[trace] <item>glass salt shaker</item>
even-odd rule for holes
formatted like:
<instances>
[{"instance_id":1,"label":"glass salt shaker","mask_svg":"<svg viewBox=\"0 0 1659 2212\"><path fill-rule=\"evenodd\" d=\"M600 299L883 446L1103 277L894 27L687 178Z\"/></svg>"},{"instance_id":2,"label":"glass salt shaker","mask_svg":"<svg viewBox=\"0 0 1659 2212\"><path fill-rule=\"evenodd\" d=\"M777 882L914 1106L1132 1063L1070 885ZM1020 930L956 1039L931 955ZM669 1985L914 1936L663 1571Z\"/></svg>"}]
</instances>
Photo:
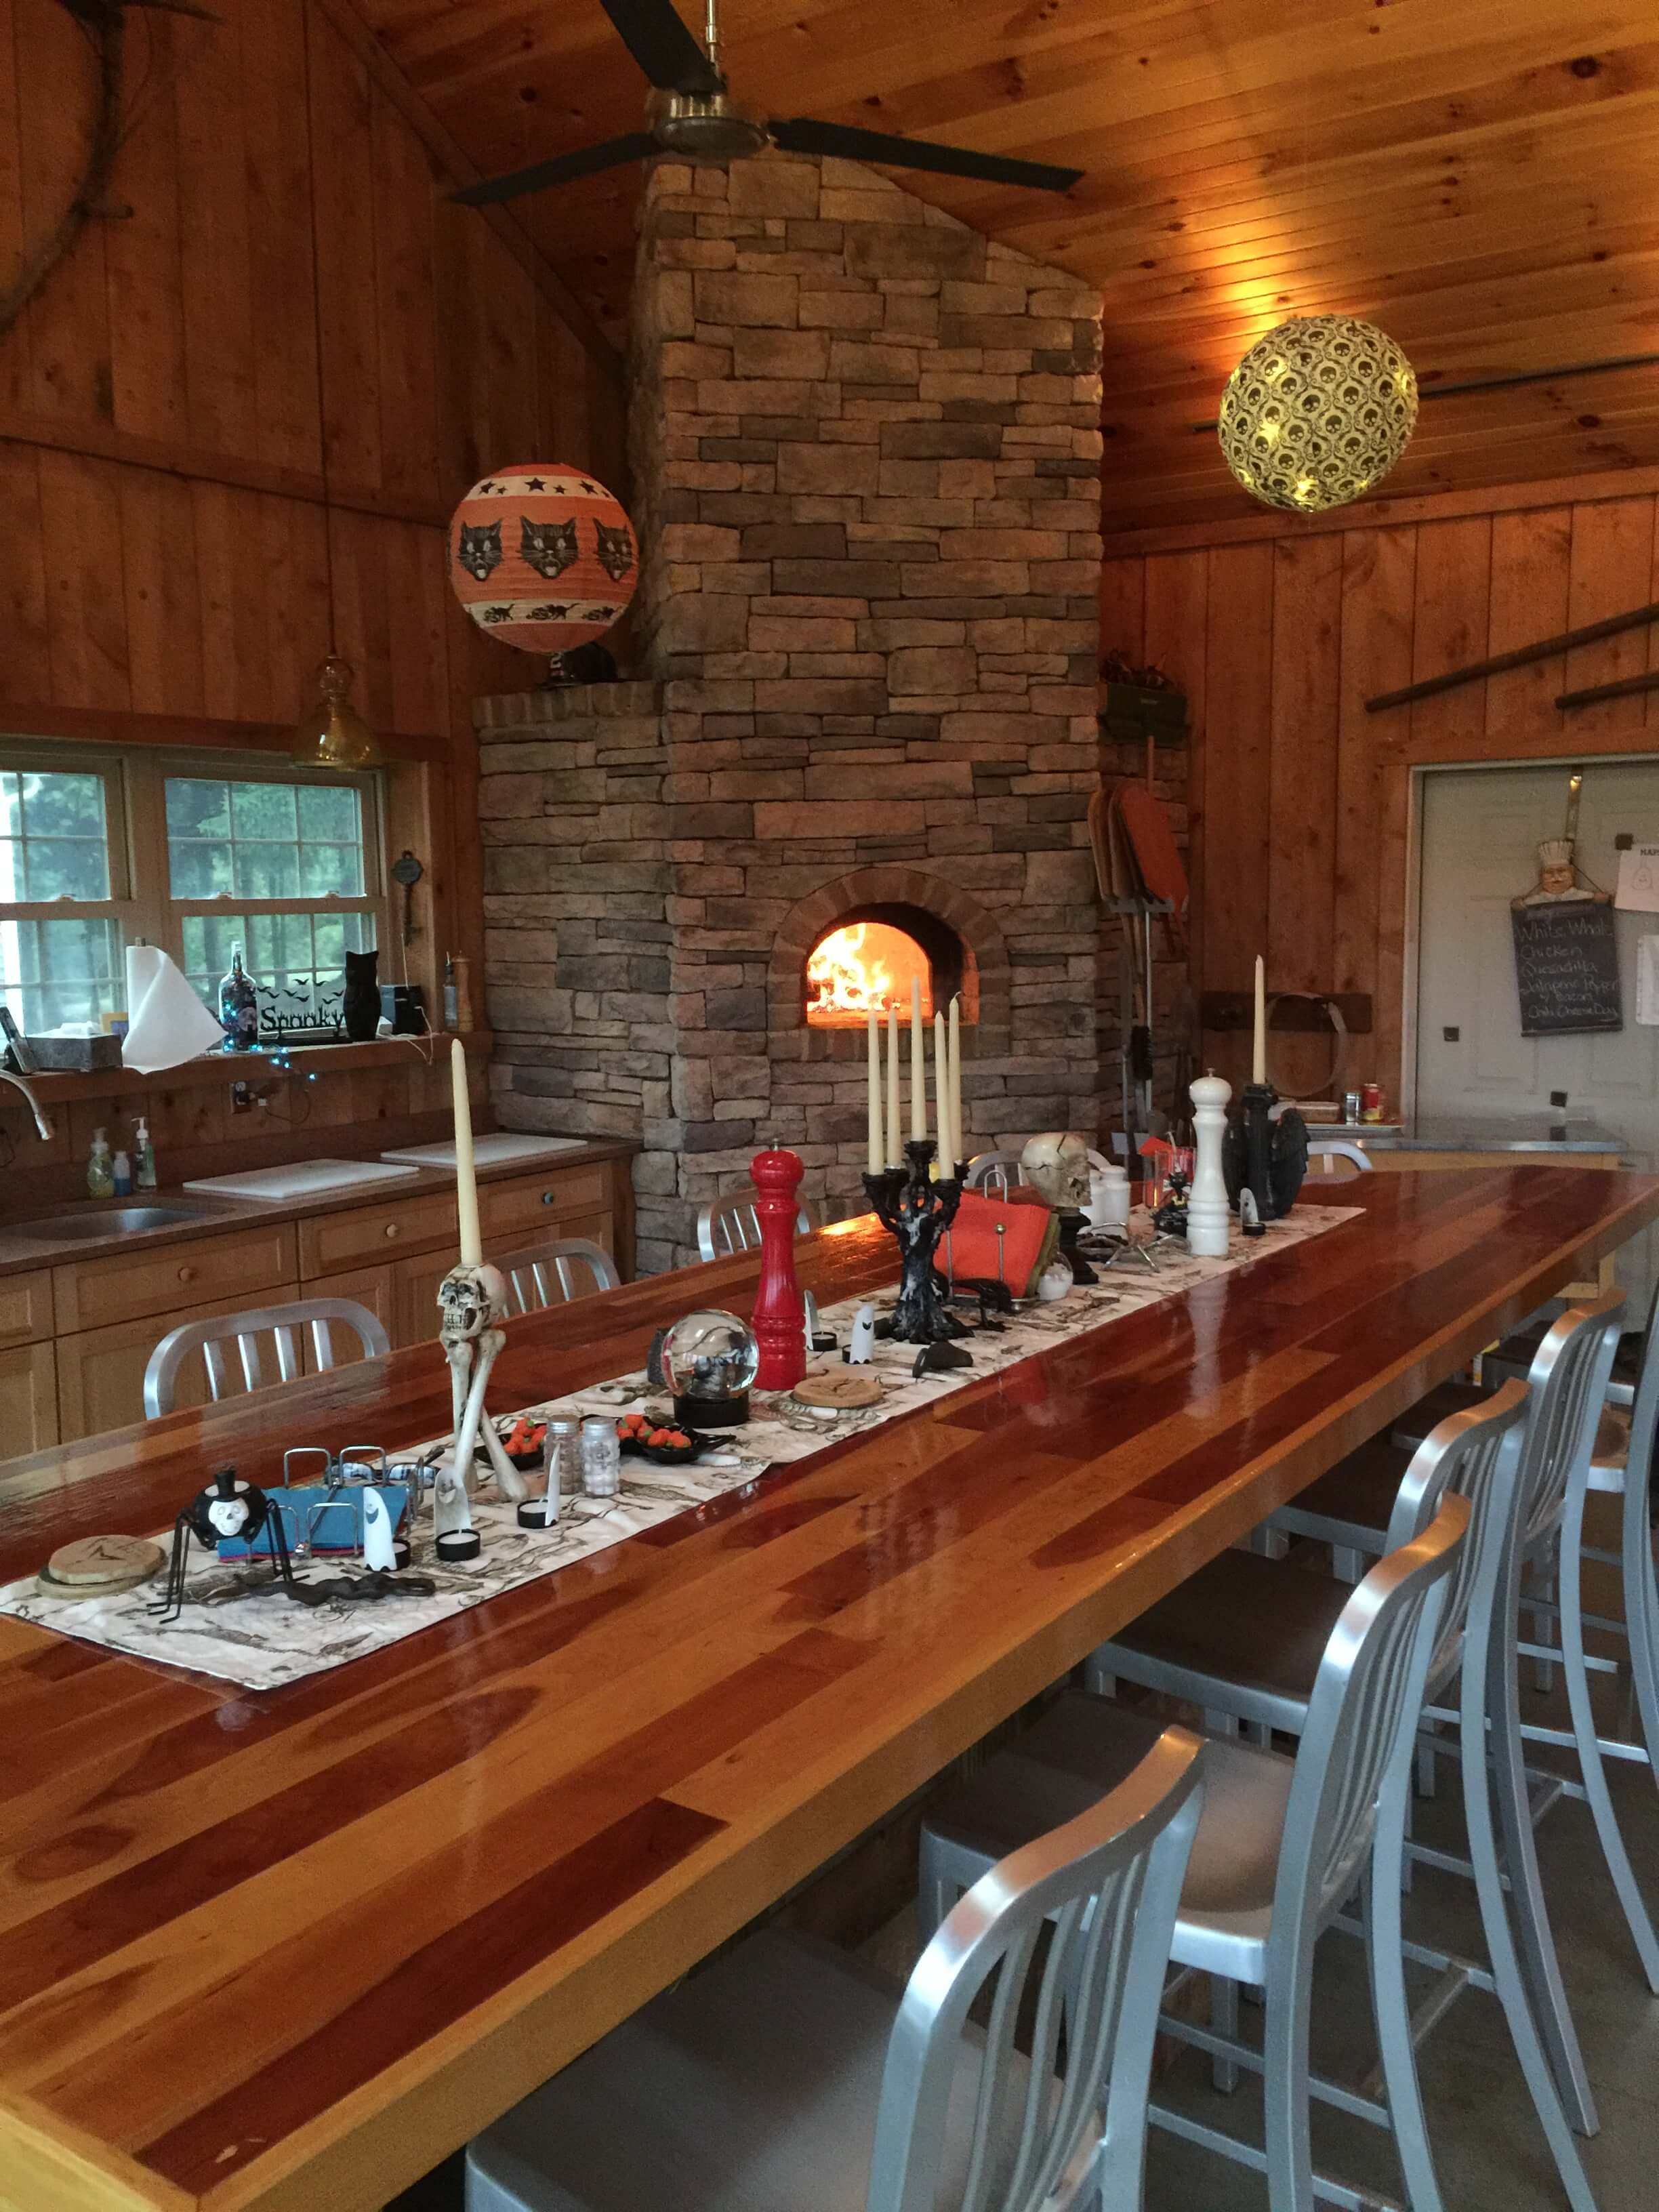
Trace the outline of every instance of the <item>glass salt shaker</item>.
<instances>
[{"instance_id":1,"label":"glass salt shaker","mask_svg":"<svg viewBox=\"0 0 1659 2212\"><path fill-rule=\"evenodd\" d=\"M544 1443L545 1497L553 1501L556 1516L562 1509L563 1497L574 1495L579 1485L580 1451L580 1424L574 1416L556 1416L549 1419Z\"/></svg>"},{"instance_id":2,"label":"glass salt shaker","mask_svg":"<svg viewBox=\"0 0 1659 2212\"><path fill-rule=\"evenodd\" d=\"M581 1478L583 1492L589 1497L607 1498L617 1496L620 1489L620 1443L614 1420L609 1416L586 1417L581 1425Z\"/></svg>"}]
</instances>

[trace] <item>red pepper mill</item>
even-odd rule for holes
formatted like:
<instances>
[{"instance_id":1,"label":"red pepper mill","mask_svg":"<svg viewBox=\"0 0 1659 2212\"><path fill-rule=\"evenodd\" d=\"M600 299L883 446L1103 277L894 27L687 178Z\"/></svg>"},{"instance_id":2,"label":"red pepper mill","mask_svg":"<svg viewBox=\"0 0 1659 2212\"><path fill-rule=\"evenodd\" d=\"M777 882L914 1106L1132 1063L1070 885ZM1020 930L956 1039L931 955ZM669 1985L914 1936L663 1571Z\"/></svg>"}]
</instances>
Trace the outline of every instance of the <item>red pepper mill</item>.
<instances>
[{"instance_id":1,"label":"red pepper mill","mask_svg":"<svg viewBox=\"0 0 1659 2212\"><path fill-rule=\"evenodd\" d=\"M761 1237L761 1273L751 1320L760 1356L755 1386L763 1390L778 1391L791 1389L805 1373L805 1300L796 1276L793 1248L799 1208L796 1194L805 1170L800 1158L787 1149L770 1149L756 1155L751 1167Z\"/></svg>"}]
</instances>

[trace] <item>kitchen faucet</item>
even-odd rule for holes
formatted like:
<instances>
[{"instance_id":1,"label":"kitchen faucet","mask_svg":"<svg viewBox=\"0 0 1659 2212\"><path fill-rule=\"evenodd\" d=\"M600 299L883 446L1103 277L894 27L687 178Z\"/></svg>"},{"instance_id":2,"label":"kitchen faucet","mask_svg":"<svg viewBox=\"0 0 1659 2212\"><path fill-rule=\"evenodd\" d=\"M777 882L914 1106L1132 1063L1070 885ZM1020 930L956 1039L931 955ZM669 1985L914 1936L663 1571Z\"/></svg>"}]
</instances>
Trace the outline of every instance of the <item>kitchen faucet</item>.
<instances>
[{"instance_id":1,"label":"kitchen faucet","mask_svg":"<svg viewBox=\"0 0 1659 2212\"><path fill-rule=\"evenodd\" d=\"M50 1141L55 1134L54 1127L27 1081L21 1077L0 1066L0 1080L10 1085L21 1093L29 1106L40 1136L44 1141Z\"/></svg>"}]
</instances>

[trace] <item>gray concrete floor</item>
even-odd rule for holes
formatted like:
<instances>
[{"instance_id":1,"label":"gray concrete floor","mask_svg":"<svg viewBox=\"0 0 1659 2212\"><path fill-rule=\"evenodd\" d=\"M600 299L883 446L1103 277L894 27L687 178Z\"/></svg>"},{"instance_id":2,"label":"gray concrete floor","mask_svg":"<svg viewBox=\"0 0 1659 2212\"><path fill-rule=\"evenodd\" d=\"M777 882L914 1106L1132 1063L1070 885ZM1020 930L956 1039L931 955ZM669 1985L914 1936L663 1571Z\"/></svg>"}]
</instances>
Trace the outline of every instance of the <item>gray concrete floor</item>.
<instances>
[{"instance_id":1,"label":"gray concrete floor","mask_svg":"<svg viewBox=\"0 0 1659 2212\"><path fill-rule=\"evenodd\" d=\"M1567 1990L1601 2118L1601 2131L1581 2148L1601 2212L1647 2212L1659 2203L1659 1999L1649 1994L1605 1871L1587 1808L1564 1800L1540 1828L1540 1856ZM1425 2044L1419 2063L1433 2147L1447 2212L1559 2212L1565 2203L1495 1999L1467 1992ZM1344 2079L1362 2075L1376 2055L1362 1948L1337 1931L1322 1941L1315 1998L1314 2047L1321 2070ZM1146 2212L1271 2212L1265 2182L1252 2172L1154 2130L1150 2148ZM1407 1908L1407 1934L1469 1957L1484 1956L1472 1885L1436 1872L1419 1869ZM1313 2129L1316 2165L1344 2180L1398 2195L1401 2187L1386 2135L1316 2106ZM1235 2096L1220 2096L1210 2087L1207 2060L1190 2051L1179 2055L1158 2084L1158 2100L1218 2127L1260 2142L1260 2100L1248 2076ZM1647 1770L1621 1766L1613 1778L1627 1844L1647 1896L1659 1910L1659 1792ZM1461 1808L1453 1766L1442 1761L1442 1794L1416 1806L1418 1835L1449 1850L1461 1849ZM463 2184L458 2159L398 2199L387 2212L460 2212ZM908 1973L916 1948L908 1913L891 1923L865 1948L897 1974ZM1527 1718L1560 1722L1562 1700L1527 1692ZM1245 2035L1259 2033L1259 2014L1243 2007Z\"/></svg>"}]
</instances>

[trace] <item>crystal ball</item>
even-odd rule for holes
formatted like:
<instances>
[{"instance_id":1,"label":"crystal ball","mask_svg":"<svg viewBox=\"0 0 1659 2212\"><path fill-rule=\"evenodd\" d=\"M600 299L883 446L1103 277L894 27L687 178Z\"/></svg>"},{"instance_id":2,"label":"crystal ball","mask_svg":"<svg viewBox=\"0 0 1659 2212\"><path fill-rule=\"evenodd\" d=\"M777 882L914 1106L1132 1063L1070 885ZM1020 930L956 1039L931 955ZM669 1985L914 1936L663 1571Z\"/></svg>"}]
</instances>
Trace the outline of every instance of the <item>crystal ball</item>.
<instances>
[{"instance_id":1,"label":"crystal ball","mask_svg":"<svg viewBox=\"0 0 1659 2212\"><path fill-rule=\"evenodd\" d=\"M670 1388L678 1395L715 1400L739 1395L753 1385L759 1364L758 1345L753 1332L742 1318L726 1310L710 1309L696 1311L679 1319L669 1330L662 1346L663 1370Z\"/></svg>"}]
</instances>

